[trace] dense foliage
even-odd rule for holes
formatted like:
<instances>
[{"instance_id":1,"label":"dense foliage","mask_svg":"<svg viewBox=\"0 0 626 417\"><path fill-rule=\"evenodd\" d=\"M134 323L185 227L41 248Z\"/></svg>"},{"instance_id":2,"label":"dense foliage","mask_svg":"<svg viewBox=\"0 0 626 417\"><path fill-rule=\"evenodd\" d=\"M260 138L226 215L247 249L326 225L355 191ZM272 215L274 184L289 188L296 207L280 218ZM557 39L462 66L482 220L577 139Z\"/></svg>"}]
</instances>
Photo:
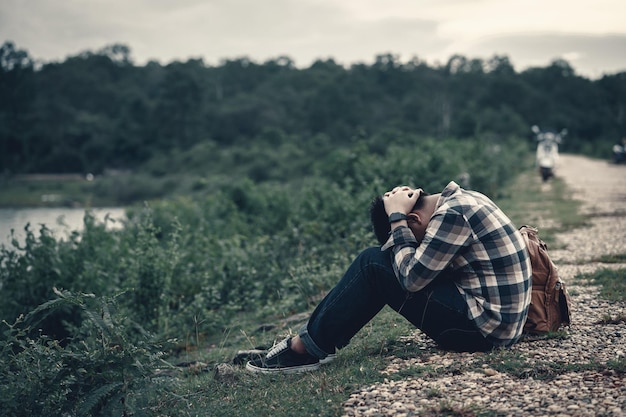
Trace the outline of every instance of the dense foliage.
<instances>
[{"instance_id":1,"label":"dense foliage","mask_svg":"<svg viewBox=\"0 0 626 417\"><path fill-rule=\"evenodd\" d=\"M370 65L357 63L345 68L332 60L318 61L305 69L297 69L289 58L282 57L259 64L244 58L225 61L214 67L196 59L162 65L153 61L144 66L133 65L128 46L113 45L96 52L86 52L60 62L40 63L8 41L0 49L0 173L77 172L98 174L111 169L135 169L149 161L152 175L191 168L183 163L161 163L172 155L192 156L194 168L208 174L227 173L255 158L246 172L256 181L291 174L274 168L274 152L290 153L294 156L323 154L367 137L380 145L408 133L437 138L531 138L529 128L532 124L570 131L563 149L608 155L611 144L626 134L626 73L610 74L594 81L578 76L567 62L559 59L547 67L516 72L506 56L496 56L486 61L454 55L444 66L432 67L416 58L403 64L393 55L381 55ZM297 170L310 169L311 158L290 167Z\"/></svg>"}]
</instances>

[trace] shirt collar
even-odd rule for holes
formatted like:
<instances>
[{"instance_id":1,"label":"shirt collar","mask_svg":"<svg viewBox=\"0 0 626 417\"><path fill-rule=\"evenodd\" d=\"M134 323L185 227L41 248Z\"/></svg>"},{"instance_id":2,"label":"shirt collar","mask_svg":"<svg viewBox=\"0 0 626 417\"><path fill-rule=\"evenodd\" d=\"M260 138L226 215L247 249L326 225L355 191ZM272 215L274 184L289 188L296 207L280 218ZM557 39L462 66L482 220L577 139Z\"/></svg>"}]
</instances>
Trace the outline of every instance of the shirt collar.
<instances>
[{"instance_id":1,"label":"shirt collar","mask_svg":"<svg viewBox=\"0 0 626 417\"><path fill-rule=\"evenodd\" d=\"M456 182L452 181L450 181L441 193L435 208L435 211L440 208L442 204L443 205L445 200L457 193L460 193L462 189L461 188Z\"/></svg>"}]
</instances>

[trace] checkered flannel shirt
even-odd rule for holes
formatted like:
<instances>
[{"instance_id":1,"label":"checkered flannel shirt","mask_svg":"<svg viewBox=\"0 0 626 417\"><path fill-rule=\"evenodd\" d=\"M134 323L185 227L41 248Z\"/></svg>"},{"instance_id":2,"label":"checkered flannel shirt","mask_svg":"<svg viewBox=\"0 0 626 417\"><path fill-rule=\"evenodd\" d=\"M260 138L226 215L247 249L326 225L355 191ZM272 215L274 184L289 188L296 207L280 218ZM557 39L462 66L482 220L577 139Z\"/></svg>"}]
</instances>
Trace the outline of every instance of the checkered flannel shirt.
<instances>
[{"instance_id":1,"label":"checkered flannel shirt","mask_svg":"<svg viewBox=\"0 0 626 417\"><path fill-rule=\"evenodd\" d=\"M462 189L454 182L450 182L442 192L426 230L424 240L419 244L408 227L397 227L381 250L393 248L393 268L402 287L411 292L420 291L435 279L443 271L452 270L452 276L459 291L468 304L468 314L486 338L496 345L505 346L512 344L520 337L527 316L531 295L531 266L524 239L507 216L487 197L477 192Z\"/></svg>"}]
</instances>

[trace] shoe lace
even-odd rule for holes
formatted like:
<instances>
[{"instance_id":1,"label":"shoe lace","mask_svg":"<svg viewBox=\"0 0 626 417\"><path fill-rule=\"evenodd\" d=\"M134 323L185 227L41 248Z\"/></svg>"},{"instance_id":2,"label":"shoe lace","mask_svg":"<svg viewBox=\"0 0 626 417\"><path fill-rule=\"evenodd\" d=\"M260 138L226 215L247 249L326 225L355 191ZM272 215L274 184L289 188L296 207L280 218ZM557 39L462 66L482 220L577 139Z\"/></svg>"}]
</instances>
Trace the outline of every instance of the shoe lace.
<instances>
[{"instance_id":1,"label":"shoe lace","mask_svg":"<svg viewBox=\"0 0 626 417\"><path fill-rule=\"evenodd\" d=\"M288 337L272 347L268 352L266 356L267 360L277 355L281 352L287 349L288 349L288 339L289 341Z\"/></svg>"}]
</instances>

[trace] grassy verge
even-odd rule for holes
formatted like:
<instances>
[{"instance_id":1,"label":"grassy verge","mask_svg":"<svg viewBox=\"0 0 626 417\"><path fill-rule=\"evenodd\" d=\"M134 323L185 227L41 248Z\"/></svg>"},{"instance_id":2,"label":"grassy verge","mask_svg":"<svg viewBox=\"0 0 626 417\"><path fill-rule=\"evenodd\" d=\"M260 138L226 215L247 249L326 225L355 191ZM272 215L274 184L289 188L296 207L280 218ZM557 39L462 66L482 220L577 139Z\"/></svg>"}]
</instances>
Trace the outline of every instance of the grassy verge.
<instances>
[{"instance_id":1,"label":"grassy verge","mask_svg":"<svg viewBox=\"0 0 626 417\"><path fill-rule=\"evenodd\" d=\"M276 376L254 375L235 365L226 376L212 371L217 363L229 363L238 349L246 349L261 345L270 346L274 340L279 340L286 334L295 332L298 326L258 334L251 323L229 333L200 350L185 352L180 360L201 362L207 371L199 374L188 373L180 382L174 403L163 404L163 410L175 410L178 415L267 415L280 416L303 415L342 415L342 405L356 389L388 379L429 377L441 373L474 371L481 372L487 367L521 378L549 379L566 372L594 369L603 371L608 365L590 364L568 366L550 361L529 362L517 352L501 351L485 354L476 354L470 364L444 370L425 367L409 367L396 374L384 375L380 373L393 357L411 357L434 354L431 346L415 346L402 341L402 336L409 336L414 328L390 309L385 309L356 336L351 344L340 352L337 359L317 372L299 376ZM568 200L565 184L557 179L551 183L548 189L542 184L534 171L529 171L518 178L497 202L511 217L517 225L530 224L540 228L542 239L553 243L555 234L562 230L586 225L586 218L578 214L578 202ZM442 402L441 415L482 415L489 410L447 410ZM614 369L624 368L624 363L614 364ZM555 338L568 336L560 333L551 336ZM621 286L617 291L625 294L626 289Z\"/></svg>"},{"instance_id":2,"label":"grassy verge","mask_svg":"<svg viewBox=\"0 0 626 417\"><path fill-rule=\"evenodd\" d=\"M576 277L579 278L583 278L595 284L600 286L600 296L610 301L622 302L626 300L626 269L623 268L614 270L610 269L602 268L591 274Z\"/></svg>"},{"instance_id":3,"label":"grassy verge","mask_svg":"<svg viewBox=\"0 0 626 417\"><path fill-rule=\"evenodd\" d=\"M299 375L279 375L275 376L251 374L239 367L224 375L212 371L182 379L177 393L181 402L172 408L179 416L180 410L188 409L190 415L233 416L260 416L264 415L283 416L318 416L341 415L342 404L352 392L365 385L372 384L384 380L381 374L390 356L413 355L415 347L398 342L399 337L410 333L411 327L404 319L389 309L385 309L359 333L352 344L341 352L337 359L316 372ZM238 335L230 338L218 349L205 352L196 352L193 356L209 363L208 370L215 361L231 362L234 347L249 348L251 343L270 344L275 337L280 338L282 334L261 334L253 337Z\"/></svg>"},{"instance_id":4,"label":"grassy verge","mask_svg":"<svg viewBox=\"0 0 626 417\"><path fill-rule=\"evenodd\" d=\"M580 202L570 199L566 184L558 177L544 185L535 171L528 171L520 175L510 187L502 192L503 197L496 202L518 226L526 224L539 228L541 238L552 247L555 243L555 234L578 227L585 227L589 218L579 213Z\"/></svg>"}]
</instances>

